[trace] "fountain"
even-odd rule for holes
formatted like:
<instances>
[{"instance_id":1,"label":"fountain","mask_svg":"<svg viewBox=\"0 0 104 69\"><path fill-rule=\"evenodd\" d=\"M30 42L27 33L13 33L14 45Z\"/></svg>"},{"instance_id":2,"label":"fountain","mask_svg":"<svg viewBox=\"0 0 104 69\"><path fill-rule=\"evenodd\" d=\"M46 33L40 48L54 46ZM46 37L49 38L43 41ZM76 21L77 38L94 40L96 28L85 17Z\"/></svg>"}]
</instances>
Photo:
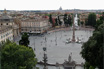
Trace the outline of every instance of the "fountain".
<instances>
[{"instance_id":1,"label":"fountain","mask_svg":"<svg viewBox=\"0 0 104 69\"><path fill-rule=\"evenodd\" d=\"M63 64L64 69L75 69L76 65L76 62L72 60L72 57L69 53L68 61L65 60L65 62Z\"/></svg>"},{"instance_id":2,"label":"fountain","mask_svg":"<svg viewBox=\"0 0 104 69\"><path fill-rule=\"evenodd\" d=\"M75 42L73 43L77 42L75 43L81 43L81 41L77 36L77 39L75 39L75 29L79 29L78 22L78 20L77 13L74 18L74 14L73 16L74 20L73 18L73 33L71 42Z\"/></svg>"},{"instance_id":3,"label":"fountain","mask_svg":"<svg viewBox=\"0 0 104 69\"><path fill-rule=\"evenodd\" d=\"M78 18L76 13L74 18L74 14L73 17L73 24L72 28L73 32L72 39L68 38L70 39L67 39L66 43L68 44L69 43L81 43L81 41L77 36L77 39L75 39L75 29L79 29L78 22Z\"/></svg>"}]
</instances>

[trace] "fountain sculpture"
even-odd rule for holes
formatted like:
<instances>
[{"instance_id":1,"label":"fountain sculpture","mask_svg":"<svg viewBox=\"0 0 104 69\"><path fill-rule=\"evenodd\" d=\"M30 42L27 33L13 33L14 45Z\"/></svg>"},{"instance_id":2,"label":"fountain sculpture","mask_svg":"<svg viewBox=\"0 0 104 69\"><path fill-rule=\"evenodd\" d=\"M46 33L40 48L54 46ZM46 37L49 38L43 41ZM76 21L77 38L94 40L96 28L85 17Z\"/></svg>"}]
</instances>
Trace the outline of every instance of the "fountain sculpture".
<instances>
[{"instance_id":1,"label":"fountain sculpture","mask_svg":"<svg viewBox=\"0 0 104 69\"><path fill-rule=\"evenodd\" d=\"M73 32L72 39L69 38L69 40L68 38L66 43L72 43L70 42L75 43L81 43L81 41L77 36L77 39L75 39L75 29L79 29L78 22L78 18L76 13L74 18L74 14L73 17L73 24L72 28Z\"/></svg>"}]
</instances>

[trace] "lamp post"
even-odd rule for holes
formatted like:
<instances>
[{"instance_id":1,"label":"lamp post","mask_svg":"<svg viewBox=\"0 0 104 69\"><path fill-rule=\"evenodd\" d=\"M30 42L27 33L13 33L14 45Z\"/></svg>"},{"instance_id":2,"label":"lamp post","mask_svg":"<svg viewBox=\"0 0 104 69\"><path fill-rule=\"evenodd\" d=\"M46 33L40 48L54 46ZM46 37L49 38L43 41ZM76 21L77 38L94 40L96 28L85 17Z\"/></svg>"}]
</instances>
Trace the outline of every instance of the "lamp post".
<instances>
[{"instance_id":1,"label":"lamp post","mask_svg":"<svg viewBox=\"0 0 104 69\"><path fill-rule=\"evenodd\" d=\"M35 50L35 37L34 39L34 52Z\"/></svg>"},{"instance_id":2,"label":"lamp post","mask_svg":"<svg viewBox=\"0 0 104 69\"><path fill-rule=\"evenodd\" d=\"M44 68L42 69L48 69L46 65L47 65L47 60L48 62L47 58L46 49L46 47L43 47L44 55L43 60L44 64Z\"/></svg>"}]
</instances>

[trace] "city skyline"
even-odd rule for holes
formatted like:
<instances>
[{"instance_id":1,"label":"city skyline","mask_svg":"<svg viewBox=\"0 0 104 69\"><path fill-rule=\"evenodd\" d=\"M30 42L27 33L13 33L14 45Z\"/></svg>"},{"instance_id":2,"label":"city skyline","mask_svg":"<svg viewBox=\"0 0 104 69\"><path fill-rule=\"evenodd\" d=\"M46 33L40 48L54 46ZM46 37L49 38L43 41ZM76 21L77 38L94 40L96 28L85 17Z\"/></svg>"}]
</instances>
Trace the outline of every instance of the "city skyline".
<instances>
[{"instance_id":1,"label":"city skyline","mask_svg":"<svg viewBox=\"0 0 104 69\"><path fill-rule=\"evenodd\" d=\"M63 10L72 9L76 9L91 10L96 10L103 9L104 11L103 5L104 7L103 2L103 0L1 0L0 5L0 10L5 10L3 9L12 10L58 10L61 6Z\"/></svg>"}]
</instances>

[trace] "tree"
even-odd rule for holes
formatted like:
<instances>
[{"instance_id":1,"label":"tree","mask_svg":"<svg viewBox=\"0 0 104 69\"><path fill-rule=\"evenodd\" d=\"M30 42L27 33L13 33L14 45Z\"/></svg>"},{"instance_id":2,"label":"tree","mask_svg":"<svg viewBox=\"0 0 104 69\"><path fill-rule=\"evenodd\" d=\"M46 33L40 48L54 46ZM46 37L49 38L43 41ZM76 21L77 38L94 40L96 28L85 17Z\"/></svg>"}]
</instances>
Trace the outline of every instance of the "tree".
<instances>
[{"instance_id":1,"label":"tree","mask_svg":"<svg viewBox=\"0 0 104 69\"><path fill-rule=\"evenodd\" d=\"M99 26L104 23L104 13L103 11L102 16L100 16L100 19L96 21L95 30L98 29Z\"/></svg>"},{"instance_id":2,"label":"tree","mask_svg":"<svg viewBox=\"0 0 104 69\"><path fill-rule=\"evenodd\" d=\"M52 27L55 27L55 18L52 18Z\"/></svg>"},{"instance_id":3,"label":"tree","mask_svg":"<svg viewBox=\"0 0 104 69\"><path fill-rule=\"evenodd\" d=\"M72 20L70 14L68 17L68 22L67 23L68 25L72 25Z\"/></svg>"},{"instance_id":4,"label":"tree","mask_svg":"<svg viewBox=\"0 0 104 69\"><path fill-rule=\"evenodd\" d=\"M64 14L64 23L66 27L67 25L67 21L68 17L67 19L67 14Z\"/></svg>"},{"instance_id":5,"label":"tree","mask_svg":"<svg viewBox=\"0 0 104 69\"><path fill-rule=\"evenodd\" d=\"M104 20L104 13L103 11L101 18L100 16L100 20Z\"/></svg>"},{"instance_id":6,"label":"tree","mask_svg":"<svg viewBox=\"0 0 104 69\"><path fill-rule=\"evenodd\" d=\"M103 22L100 20L98 20L96 21L95 30L98 29L98 28Z\"/></svg>"},{"instance_id":7,"label":"tree","mask_svg":"<svg viewBox=\"0 0 104 69\"><path fill-rule=\"evenodd\" d=\"M81 21L81 25L85 24L83 23L85 22Z\"/></svg>"},{"instance_id":8,"label":"tree","mask_svg":"<svg viewBox=\"0 0 104 69\"><path fill-rule=\"evenodd\" d=\"M23 34L20 41L19 42L20 45L28 46L29 44L29 35L27 33L23 33Z\"/></svg>"},{"instance_id":9,"label":"tree","mask_svg":"<svg viewBox=\"0 0 104 69\"><path fill-rule=\"evenodd\" d=\"M88 23L88 18L86 18L85 21L85 25L89 24Z\"/></svg>"},{"instance_id":10,"label":"tree","mask_svg":"<svg viewBox=\"0 0 104 69\"><path fill-rule=\"evenodd\" d=\"M104 24L102 24L97 28L99 29L97 29L93 32L93 36L90 37L88 41L83 44L81 54L82 56L86 61L87 62L91 65L89 66L98 67L99 69L103 69L103 56L104 58L103 49L104 47L103 42L103 38L104 30L103 32L104 28Z\"/></svg>"},{"instance_id":11,"label":"tree","mask_svg":"<svg viewBox=\"0 0 104 69\"><path fill-rule=\"evenodd\" d=\"M52 15L50 13L49 17L49 21L52 25L53 22L52 21Z\"/></svg>"},{"instance_id":12,"label":"tree","mask_svg":"<svg viewBox=\"0 0 104 69\"><path fill-rule=\"evenodd\" d=\"M70 25L72 25L72 19L70 15L67 15L65 12L64 16L64 20L63 18L65 26L68 27Z\"/></svg>"},{"instance_id":13,"label":"tree","mask_svg":"<svg viewBox=\"0 0 104 69\"><path fill-rule=\"evenodd\" d=\"M55 22L55 26L58 26L58 21L56 17Z\"/></svg>"},{"instance_id":14,"label":"tree","mask_svg":"<svg viewBox=\"0 0 104 69\"><path fill-rule=\"evenodd\" d=\"M88 17L88 23L86 25L92 26L95 27L96 23L96 14L94 13L90 13Z\"/></svg>"},{"instance_id":15,"label":"tree","mask_svg":"<svg viewBox=\"0 0 104 69\"><path fill-rule=\"evenodd\" d=\"M62 23L60 19L60 16L58 16L58 23L61 27Z\"/></svg>"},{"instance_id":16,"label":"tree","mask_svg":"<svg viewBox=\"0 0 104 69\"><path fill-rule=\"evenodd\" d=\"M35 67L36 63L37 63L37 59L35 57L34 50L33 52L32 48L27 47L20 45L16 45L18 44L8 41L10 42L7 41L2 47L1 54L2 52L1 56L1 60L2 64L1 62L2 69L33 69L31 68Z\"/></svg>"}]
</instances>

